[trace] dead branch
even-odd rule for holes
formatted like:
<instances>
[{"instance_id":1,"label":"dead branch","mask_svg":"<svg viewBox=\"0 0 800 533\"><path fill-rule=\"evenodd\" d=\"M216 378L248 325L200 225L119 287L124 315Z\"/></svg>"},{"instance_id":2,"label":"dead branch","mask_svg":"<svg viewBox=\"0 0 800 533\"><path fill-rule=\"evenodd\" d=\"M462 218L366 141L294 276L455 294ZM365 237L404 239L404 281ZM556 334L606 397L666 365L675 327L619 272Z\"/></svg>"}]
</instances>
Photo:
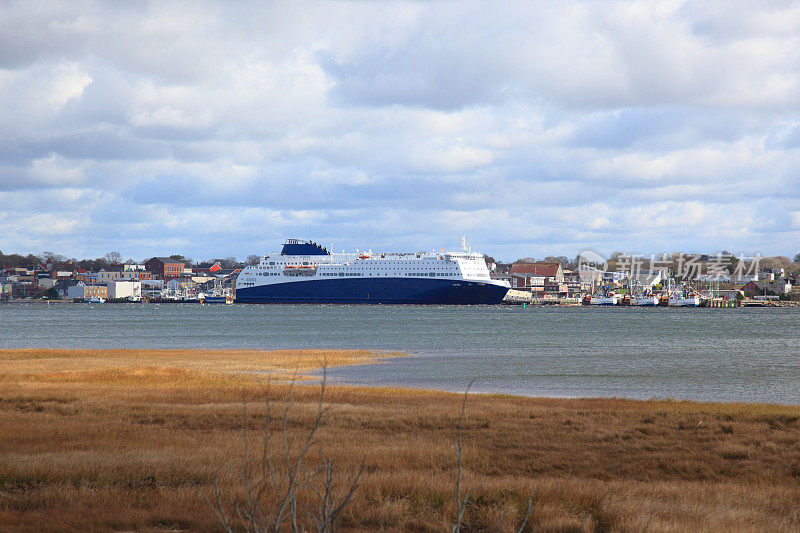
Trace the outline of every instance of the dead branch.
<instances>
[{"instance_id":1,"label":"dead branch","mask_svg":"<svg viewBox=\"0 0 800 533\"><path fill-rule=\"evenodd\" d=\"M254 467L250 458L249 420L247 396L243 397L242 441L244 457L239 482L244 492L244 501L236 502L233 497L227 505L215 473L211 487L211 498L201 489L202 497L224 530L230 532L239 529L256 532L279 531L290 529L295 532L305 529L301 517L307 517L319 532L332 532L342 511L352 498L365 467L365 460L358 471L341 484L337 483L333 462L320 452L320 465L313 467L306 465L308 454L318 441L318 433L329 409L325 404L328 365L324 365L319 397L314 418L301 443L296 442L297 433L289 430L289 417L295 403L294 392L297 376L293 377L286 396L280 421L281 429L277 451L274 444L272 425L274 421L270 381L265 391L265 420L261 439L260 470ZM302 508L298 493L302 489L310 490L320 501L319 505L307 510ZM273 457L276 451L281 459L276 462Z\"/></svg>"},{"instance_id":2,"label":"dead branch","mask_svg":"<svg viewBox=\"0 0 800 533\"><path fill-rule=\"evenodd\" d=\"M469 497L468 492L462 499L461 492L462 462L462 438L463 422L465 414L466 404L469 391L475 381L474 377L468 385L465 391L458 423L457 456L457 472L455 492L457 507L457 514L456 521L452 528L453 533L459 532L461 528L463 517Z\"/></svg>"}]
</instances>

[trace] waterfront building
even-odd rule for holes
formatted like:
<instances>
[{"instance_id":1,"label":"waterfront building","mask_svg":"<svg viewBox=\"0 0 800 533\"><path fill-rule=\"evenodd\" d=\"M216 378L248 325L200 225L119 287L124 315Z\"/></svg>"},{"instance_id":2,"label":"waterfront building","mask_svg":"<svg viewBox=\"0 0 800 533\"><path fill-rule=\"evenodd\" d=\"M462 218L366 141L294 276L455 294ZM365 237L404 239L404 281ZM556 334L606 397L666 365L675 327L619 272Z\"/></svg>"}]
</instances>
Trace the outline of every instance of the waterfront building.
<instances>
[{"instance_id":1,"label":"waterfront building","mask_svg":"<svg viewBox=\"0 0 800 533\"><path fill-rule=\"evenodd\" d=\"M219 263L217 262L212 264L210 263L202 263L192 267L192 273L195 275L205 274L208 275L216 275L221 274L223 269Z\"/></svg>"},{"instance_id":2,"label":"waterfront building","mask_svg":"<svg viewBox=\"0 0 800 533\"><path fill-rule=\"evenodd\" d=\"M636 272L631 275L631 280L636 288L651 289L655 286L665 281L663 271L659 270L658 271L648 272L644 271Z\"/></svg>"},{"instance_id":3,"label":"waterfront building","mask_svg":"<svg viewBox=\"0 0 800 533\"><path fill-rule=\"evenodd\" d=\"M142 293L141 286L141 282L137 280L136 281L130 280L132 281L112 281L107 284L107 290L108 298L113 299L123 299L128 298L136 300L141 299Z\"/></svg>"},{"instance_id":4,"label":"waterfront building","mask_svg":"<svg viewBox=\"0 0 800 533\"><path fill-rule=\"evenodd\" d=\"M97 272L97 283L107 284L114 281L118 280L122 278L122 274L121 270L116 270L114 269L108 270L104 268Z\"/></svg>"},{"instance_id":5,"label":"waterfront building","mask_svg":"<svg viewBox=\"0 0 800 533\"><path fill-rule=\"evenodd\" d=\"M145 266L147 271L165 278L171 278L183 276L185 269L185 263L168 257L154 257L145 262Z\"/></svg>"},{"instance_id":6,"label":"waterfront building","mask_svg":"<svg viewBox=\"0 0 800 533\"><path fill-rule=\"evenodd\" d=\"M67 289L67 297L70 299L79 299L88 300L92 298L98 298L107 299L107 287L104 285L87 285L82 282L78 282L76 285L72 286Z\"/></svg>"},{"instance_id":7,"label":"waterfront building","mask_svg":"<svg viewBox=\"0 0 800 533\"><path fill-rule=\"evenodd\" d=\"M560 263L527 263L517 262L512 265L509 272L511 284L511 288L524 288L529 289L533 287L539 287L543 289L544 285L563 284L565 280L563 268Z\"/></svg>"}]
</instances>

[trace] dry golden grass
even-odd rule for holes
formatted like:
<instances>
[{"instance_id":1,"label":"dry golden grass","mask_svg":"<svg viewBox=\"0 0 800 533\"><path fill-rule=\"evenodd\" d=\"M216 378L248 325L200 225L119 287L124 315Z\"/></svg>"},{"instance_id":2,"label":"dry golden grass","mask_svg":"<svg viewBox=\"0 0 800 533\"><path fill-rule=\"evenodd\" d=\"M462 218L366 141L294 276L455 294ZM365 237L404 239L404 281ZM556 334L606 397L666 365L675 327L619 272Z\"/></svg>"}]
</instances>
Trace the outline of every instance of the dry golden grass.
<instances>
[{"instance_id":1,"label":"dry golden grass","mask_svg":"<svg viewBox=\"0 0 800 533\"><path fill-rule=\"evenodd\" d=\"M290 373L295 371L316 370L325 364L330 367L378 362L400 354L393 353L379 353L363 350L207 350L172 349L164 350L139 349L83 350L7 349L0 351L0 375L25 373L144 368L156 368L179 369L219 373L244 372L271 372Z\"/></svg>"},{"instance_id":2,"label":"dry golden grass","mask_svg":"<svg viewBox=\"0 0 800 533\"><path fill-rule=\"evenodd\" d=\"M227 495L237 493L242 462L242 428L245 424L254 444L263 421L266 376L253 370L269 370L282 379L296 369L309 371L325 359L331 365L381 359L367 352L111 351L15 351L0 351L0 530L207 530L219 527L200 495L216 472ZM470 396L464 423L464 487L471 495L464 522L469 530L512 530L524 514L528 493L533 492L534 509L528 529L539 531L613 530L632 531L795 531L800 530L800 407L655 401L534 399L493 395ZM363 458L367 467L356 494L340 520L343 530L446 530L455 515L453 489L456 471L455 439L461 396L446 393L392 389L330 387L326 396L331 409L320 432L318 448L343 472L355 471ZM296 386L288 431L301 433L314 417L318 386ZM279 381L268 388L269 396L280 402L289 386ZM248 416L243 416L243 395L248 396Z\"/></svg>"}]
</instances>

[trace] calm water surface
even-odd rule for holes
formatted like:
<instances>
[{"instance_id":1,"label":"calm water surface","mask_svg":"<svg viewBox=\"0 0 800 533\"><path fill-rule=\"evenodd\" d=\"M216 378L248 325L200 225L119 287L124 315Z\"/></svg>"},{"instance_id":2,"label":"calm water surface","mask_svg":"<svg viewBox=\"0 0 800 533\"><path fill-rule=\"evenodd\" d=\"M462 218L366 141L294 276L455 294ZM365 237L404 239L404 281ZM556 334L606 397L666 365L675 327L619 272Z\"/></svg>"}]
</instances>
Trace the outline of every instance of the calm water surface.
<instances>
[{"instance_id":1,"label":"calm water surface","mask_svg":"<svg viewBox=\"0 0 800 533\"><path fill-rule=\"evenodd\" d=\"M476 391L529 395L582 397L674 398L713 401L750 401L800 404L800 309L711 309L565 308L441 306L338 306L328 305L224 306L132 304L79 305L1 304L0 309L0 348L38 347L45 348L356 348L403 351L412 355L382 364L332 369L329 373L333 380L356 384L397 385L461 391L473 377Z\"/></svg>"}]
</instances>

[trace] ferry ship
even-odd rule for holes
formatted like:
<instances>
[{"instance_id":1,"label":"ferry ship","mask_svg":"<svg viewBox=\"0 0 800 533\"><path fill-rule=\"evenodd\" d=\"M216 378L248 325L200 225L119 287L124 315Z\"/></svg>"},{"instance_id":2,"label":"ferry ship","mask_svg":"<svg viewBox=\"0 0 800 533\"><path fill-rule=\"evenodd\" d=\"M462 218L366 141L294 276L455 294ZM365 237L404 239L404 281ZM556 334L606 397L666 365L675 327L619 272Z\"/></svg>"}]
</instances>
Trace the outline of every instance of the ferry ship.
<instances>
[{"instance_id":1,"label":"ferry ship","mask_svg":"<svg viewBox=\"0 0 800 533\"><path fill-rule=\"evenodd\" d=\"M511 287L507 281L492 280L483 255L469 250L462 238L462 250L458 252L377 253L365 252L335 254L317 243L290 238L284 244L280 254L270 254L261 258L258 265L248 266L241 271L236 282L236 301L243 303L355 303L378 304L499 304Z\"/></svg>"}]
</instances>

